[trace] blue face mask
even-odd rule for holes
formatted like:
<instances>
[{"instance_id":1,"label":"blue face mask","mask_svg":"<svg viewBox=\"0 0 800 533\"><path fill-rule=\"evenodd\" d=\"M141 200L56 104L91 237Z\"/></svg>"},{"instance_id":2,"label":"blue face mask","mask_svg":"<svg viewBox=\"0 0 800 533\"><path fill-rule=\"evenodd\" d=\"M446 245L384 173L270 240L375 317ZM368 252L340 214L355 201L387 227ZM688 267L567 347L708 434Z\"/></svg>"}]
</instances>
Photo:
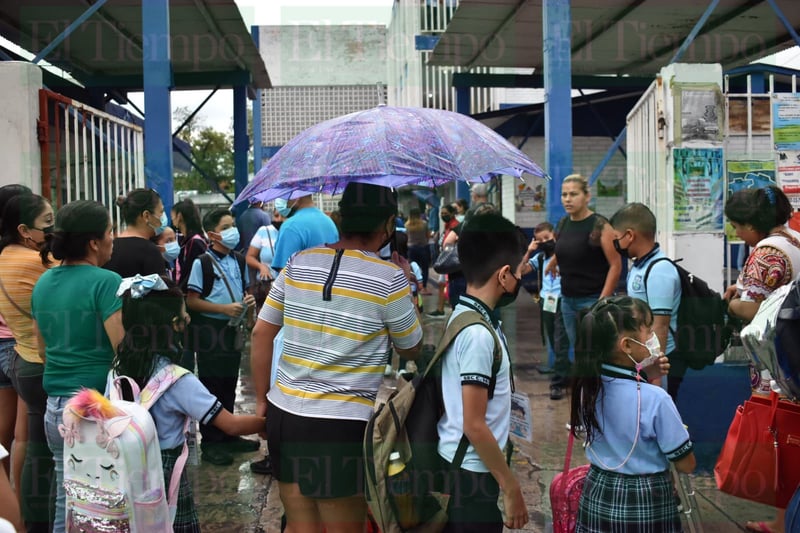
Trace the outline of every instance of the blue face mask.
<instances>
[{"instance_id":1,"label":"blue face mask","mask_svg":"<svg viewBox=\"0 0 800 533\"><path fill-rule=\"evenodd\" d=\"M165 249L162 255L166 261L171 262L177 259L180 251L180 244L176 241L165 243L164 247Z\"/></svg>"},{"instance_id":2,"label":"blue face mask","mask_svg":"<svg viewBox=\"0 0 800 533\"><path fill-rule=\"evenodd\" d=\"M160 218L160 226L154 226L148 223L149 226L154 230L155 236L159 236L164 230L168 224L168 219L166 213L162 211Z\"/></svg>"},{"instance_id":3,"label":"blue face mask","mask_svg":"<svg viewBox=\"0 0 800 533\"><path fill-rule=\"evenodd\" d=\"M238 228L232 227L222 231L220 234L221 240L222 245L230 250L234 249L238 245L240 240L240 236Z\"/></svg>"}]
</instances>

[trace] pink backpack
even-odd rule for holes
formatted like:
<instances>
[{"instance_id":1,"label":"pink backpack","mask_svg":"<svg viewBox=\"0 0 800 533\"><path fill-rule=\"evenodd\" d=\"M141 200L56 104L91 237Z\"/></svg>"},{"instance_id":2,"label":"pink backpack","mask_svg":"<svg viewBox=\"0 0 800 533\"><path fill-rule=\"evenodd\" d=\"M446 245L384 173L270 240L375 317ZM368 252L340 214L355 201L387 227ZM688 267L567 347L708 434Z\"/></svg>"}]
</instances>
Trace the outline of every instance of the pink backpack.
<instances>
[{"instance_id":1,"label":"pink backpack","mask_svg":"<svg viewBox=\"0 0 800 533\"><path fill-rule=\"evenodd\" d=\"M574 438L570 429L567 449L563 471L555 476L550 487L550 497L553 520L553 533L573 533L576 527L579 504L584 484L590 465L583 465L570 469Z\"/></svg>"}]
</instances>

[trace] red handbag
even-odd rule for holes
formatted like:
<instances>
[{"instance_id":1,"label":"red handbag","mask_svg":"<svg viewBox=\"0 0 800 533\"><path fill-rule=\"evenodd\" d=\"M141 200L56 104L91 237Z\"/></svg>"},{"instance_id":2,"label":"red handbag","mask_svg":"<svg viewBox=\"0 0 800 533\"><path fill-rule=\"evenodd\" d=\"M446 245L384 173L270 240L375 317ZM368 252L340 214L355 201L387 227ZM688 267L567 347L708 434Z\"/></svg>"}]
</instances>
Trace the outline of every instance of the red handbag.
<instances>
[{"instance_id":1,"label":"red handbag","mask_svg":"<svg viewBox=\"0 0 800 533\"><path fill-rule=\"evenodd\" d=\"M573 449L574 437L570 429L566 456L563 471L555 476L550 486L550 496L553 519L553 533L573 533L576 527L579 504L586 476L591 465L584 465L569 469Z\"/></svg>"},{"instance_id":2,"label":"red handbag","mask_svg":"<svg viewBox=\"0 0 800 533\"><path fill-rule=\"evenodd\" d=\"M779 508L786 508L794 491L800 483L800 405L779 398L778 394L772 392L769 398L754 395L738 408L730 427L723 447L714 469L717 486L722 491L735 496Z\"/></svg>"}]
</instances>

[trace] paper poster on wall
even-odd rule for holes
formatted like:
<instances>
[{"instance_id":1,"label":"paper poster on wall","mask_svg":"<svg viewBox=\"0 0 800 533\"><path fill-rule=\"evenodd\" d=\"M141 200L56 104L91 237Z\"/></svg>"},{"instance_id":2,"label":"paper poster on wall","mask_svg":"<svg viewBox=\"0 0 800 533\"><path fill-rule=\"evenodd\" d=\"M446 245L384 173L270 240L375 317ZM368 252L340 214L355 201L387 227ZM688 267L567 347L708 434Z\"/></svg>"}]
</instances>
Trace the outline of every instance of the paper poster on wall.
<instances>
[{"instance_id":1,"label":"paper poster on wall","mask_svg":"<svg viewBox=\"0 0 800 533\"><path fill-rule=\"evenodd\" d=\"M674 174L674 231L697 232L719 231L723 230L723 190L725 185L723 174L723 150L719 148L673 148Z\"/></svg>"},{"instance_id":2,"label":"paper poster on wall","mask_svg":"<svg viewBox=\"0 0 800 533\"><path fill-rule=\"evenodd\" d=\"M745 189L755 189L777 184L776 177L776 166L774 160L728 160L726 163L726 186L727 198L737 191ZM735 232L730 224L725 224L725 231L729 242L741 242L735 234Z\"/></svg>"},{"instance_id":3,"label":"paper poster on wall","mask_svg":"<svg viewBox=\"0 0 800 533\"><path fill-rule=\"evenodd\" d=\"M788 93L780 93L778 94L773 94L773 139L777 150L800 150L800 96Z\"/></svg>"},{"instance_id":4,"label":"paper poster on wall","mask_svg":"<svg viewBox=\"0 0 800 533\"><path fill-rule=\"evenodd\" d=\"M793 217L793 227L800 227L800 150L778 150L778 183L790 201L795 210Z\"/></svg>"},{"instance_id":5,"label":"paper poster on wall","mask_svg":"<svg viewBox=\"0 0 800 533\"><path fill-rule=\"evenodd\" d=\"M546 212L546 203L547 183L539 180L526 183L515 180L517 183L515 187L515 200L516 222L520 227L532 228L547 219Z\"/></svg>"},{"instance_id":6,"label":"paper poster on wall","mask_svg":"<svg viewBox=\"0 0 800 533\"><path fill-rule=\"evenodd\" d=\"M715 142L721 142L723 133L722 123L723 111L723 98L718 85L714 84L684 84L676 83L674 88L675 100L675 109L680 111L675 116L675 144L692 141Z\"/></svg>"}]
</instances>

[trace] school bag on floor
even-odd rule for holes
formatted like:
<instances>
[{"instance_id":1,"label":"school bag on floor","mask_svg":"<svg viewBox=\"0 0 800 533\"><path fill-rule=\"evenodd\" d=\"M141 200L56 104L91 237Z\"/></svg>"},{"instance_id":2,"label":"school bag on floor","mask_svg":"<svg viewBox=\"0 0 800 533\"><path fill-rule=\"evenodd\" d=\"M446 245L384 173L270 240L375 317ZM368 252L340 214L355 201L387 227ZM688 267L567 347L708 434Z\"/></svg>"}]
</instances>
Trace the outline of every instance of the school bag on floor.
<instances>
[{"instance_id":1,"label":"school bag on floor","mask_svg":"<svg viewBox=\"0 0 800 533\"><path fill-rule=\"evenodd\" d=\"M661 261L669 261L676 268L680 280L681 294L677 319L677 330L672 332L675 340L675 350L691 369L699 370L714 363L714 361L727 347L732 334L731 328L727 326L727 304L719 293L711 289L705 281L695 276L678 264L681 259L673 260L666 257L662 257L651 262L646 269L644 277L645 293L647 286L647 280L654 265Z\"/></svg>"},{"instance_id":2,"label":"school bag on floor","mask_svg":"<svg viewBox=\"0 0 800 533\"><path fill-rule=\"evenodd\" d=\"M433 356L421 375L404 374L398 378L396 388L376 409L366 428L364 446L364 454L368 505L375 521L383 533L398 533L412 528L400 526L398 504L390 490L387 469L391 452L399 452L401 461L405 464L411 481L410 512L406 509L406 519L413 514L414 532L437 532L442 530L447 521L446 510L449 497L439 492L442 460L438 456L438 422L444 412L441 388L440 359L459 333L467 327L477 324L485 326L494 336L494 350L490 391L491 398L502 359L500 342L493 328L476 311L465 311L457 316L448 324ZM459 467L470 443L463 434L452 467Z\"/></svg>"},{"instance_id":3,"label":"school bag on floor","mask_svg":"<svg viewBox=\"0 0 800 533\"><path fill-rule=\"evenodd\" d=\"M148 410L175 381L189 371L176 365L168 365L155 374L141 392L135 382L125 377L114 379L108 388L110 399L92 389L83 389L71 398L65 406L59 430L64 439L64 486L66 494L66 526L69 533L89 531L142 532L171 532L180 477L188 455L186 444L174 468L169 487L165 487L159 443L155 425ZM121 400L120 383L124 380L129 383L134 396L134 401Z\"/></svg>"}]
</instances>

